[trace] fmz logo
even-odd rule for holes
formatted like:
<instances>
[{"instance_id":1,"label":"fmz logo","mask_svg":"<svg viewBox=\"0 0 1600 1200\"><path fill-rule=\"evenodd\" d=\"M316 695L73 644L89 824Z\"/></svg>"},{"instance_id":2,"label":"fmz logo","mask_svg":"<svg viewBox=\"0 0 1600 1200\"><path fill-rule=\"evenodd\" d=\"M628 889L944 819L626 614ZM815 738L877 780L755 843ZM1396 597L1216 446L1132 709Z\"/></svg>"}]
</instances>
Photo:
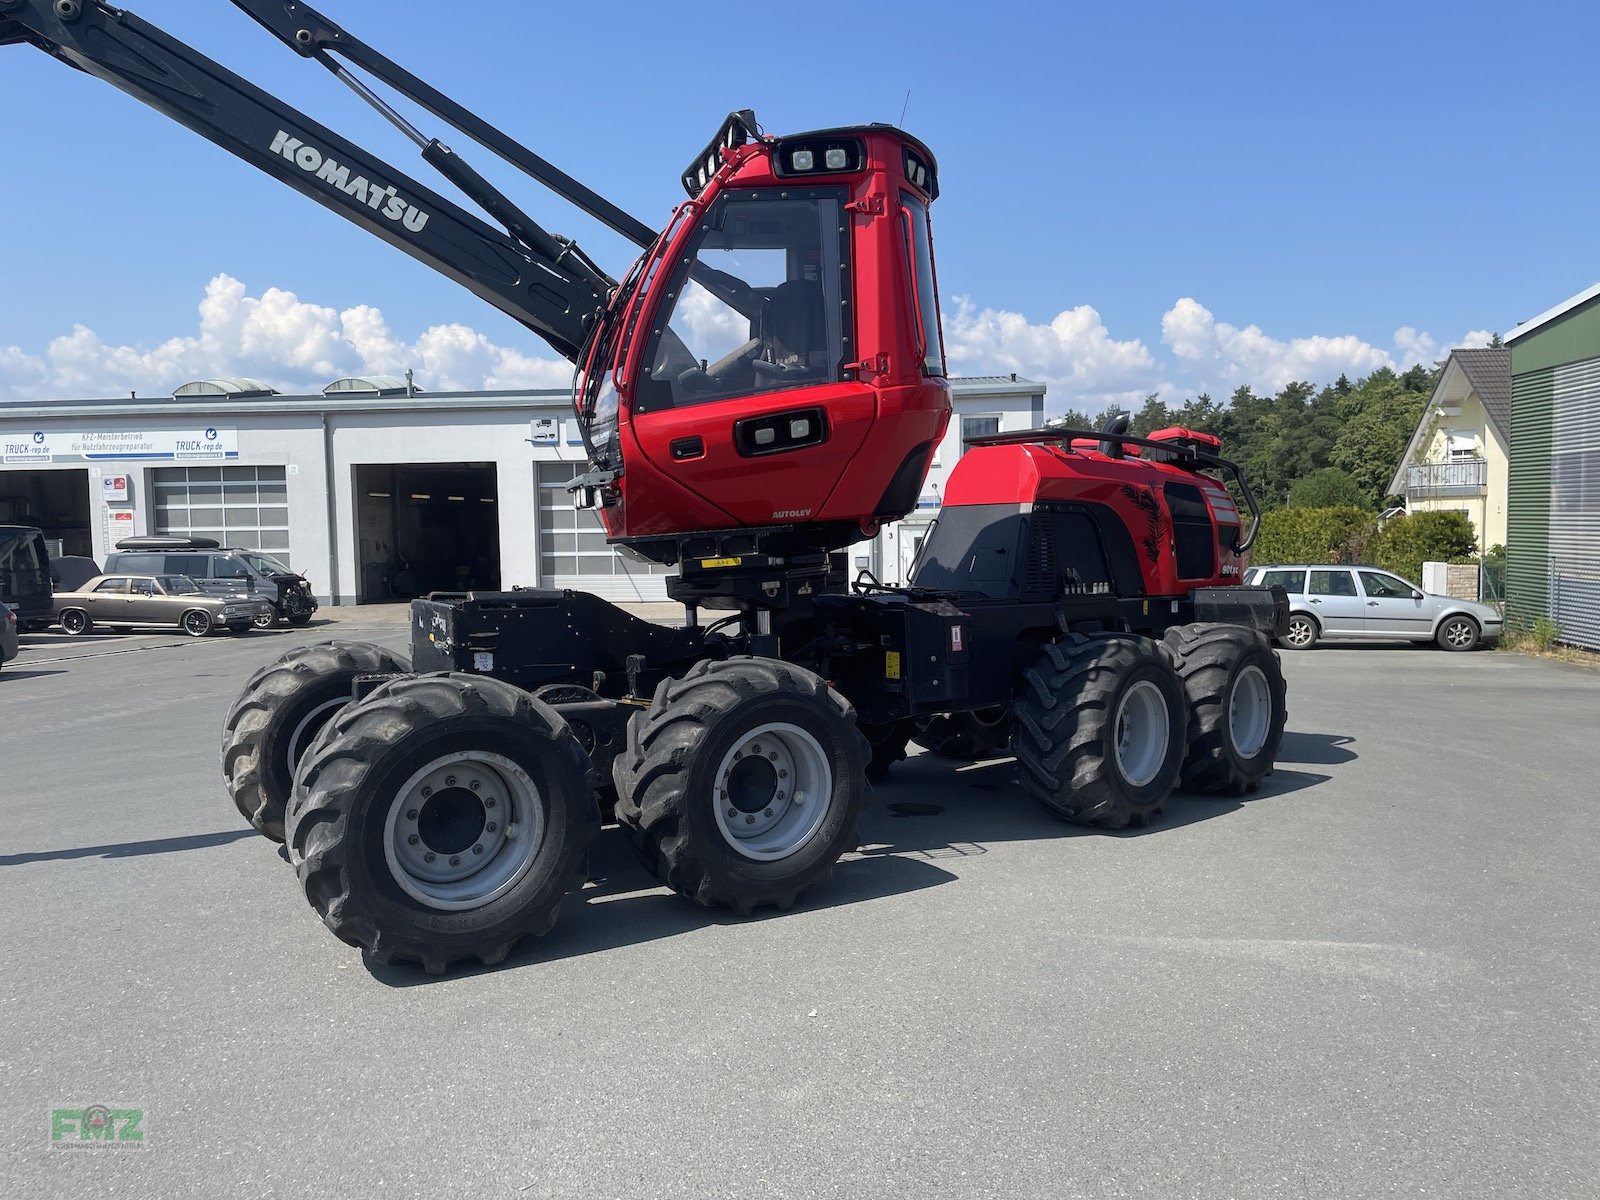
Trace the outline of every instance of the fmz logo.
<instances>
[{"instance_id":1,"label":"fmz logo","mask_svg":"<svg viewBox=\"0 0 1600 1200\"><path fill-rule=\"evenodd\" d=\"M144 1110L134 1108L114 1108L99 1104L78 1108L53 1108L50 1113L50 1146L57 1149L147 1148Z\"/></svg>"}]
</instances>

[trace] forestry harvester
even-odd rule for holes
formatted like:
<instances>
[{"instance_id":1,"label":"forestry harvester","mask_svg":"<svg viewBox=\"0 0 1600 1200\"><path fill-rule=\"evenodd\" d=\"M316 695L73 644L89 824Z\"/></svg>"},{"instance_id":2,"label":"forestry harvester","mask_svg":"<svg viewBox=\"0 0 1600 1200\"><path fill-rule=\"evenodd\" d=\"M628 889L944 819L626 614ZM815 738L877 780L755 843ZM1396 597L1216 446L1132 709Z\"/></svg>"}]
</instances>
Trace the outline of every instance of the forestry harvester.
<instances>
[{"instance_id":1,"label":"forestry harvester","mask_svg":"<svg viewBox=\"0 0 1600 1200\"><path fill-rule=\"evenodd\" d=\"M908 587L849 577L844 550L913 510L950 415L929 216L940 187L934 154L911 134L876 123L772 137L747 110L731 114L681 177L688 197L658 232L572 179L307 5L279 0L232 0L291 49L329 69L397 126L484 217L432 190L132 14L93 0L0 0L0 43L26 43L121 88L463 285L527 327L575 365L574 415L589 461L572 486L619 552L677 567L667 592L684 607L682 626L647 622L590 593L545 589L433 594L412 604L410 660L373 645L336 641L301 647L253 675L226 718L221 761L233 802L259 832L285 842L304 892L331 931L381 961L413 961L436 973L460 959L499 962L521 936L549 931L563 896L584 886L587 847L607 819L622 825L660 882L703 905L788 908L856 845L859 813L912 740L946 759L1015 756L1021 791L1065 820L1112 828L1145 822L1177 787L1234 795L1254 790L1273 765L1285 721L1285 688L1272 642L1288 618L1283 591L1238 586L1258 514L1247 483L1213 436L1176 428L1130 437L1125 418L1097 431L1031 431L974 438L956 466ZM437 139L421 133L368 82L384 84L638 245L642 254L618 282L567 238L550 233Z\"/></svg>"}]
</instances>

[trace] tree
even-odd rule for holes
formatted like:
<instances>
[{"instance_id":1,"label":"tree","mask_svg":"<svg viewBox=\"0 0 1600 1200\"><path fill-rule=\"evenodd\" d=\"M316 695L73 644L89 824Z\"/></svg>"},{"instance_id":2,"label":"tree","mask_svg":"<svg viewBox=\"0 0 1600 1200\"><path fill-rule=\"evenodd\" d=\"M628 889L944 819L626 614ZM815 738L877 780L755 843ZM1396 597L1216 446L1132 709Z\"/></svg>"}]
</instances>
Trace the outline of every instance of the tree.
<instances>
[{"instance_id":1,"label":"tree","mask_svg":"<svg viewBox=\"0 0 1600 1200\"><path fill-rule=\"evenodd\" d=\"M1389 368L1381 368L1333 403L1339 426L1329 457L1332 465L1342 468L1354 479L1370 507L1381 507L1396 467L1430 397L1434 379L1432 371L1418 366L1399 376Z\"/></svg>"},{"instance_id":2,"label":"tree","mask_svg":"<svg viewBox=\"0 0 1600 1200\"><path fill-rule=\"evenodd\" d=\"M1047 421L1046 428L1063 429L1094 429L1098 427L1098 422L1083 411L1074 409L1067 409L1060 415Z\"/></svg>"},{"instance_id":3,"label":"tree","mask_svg":"<svg viewBox=\"0 0 1600 1200\"><path fill-rule=\"evenodd\" d=\"M1287 501L1290 508L1366 507L1366 499L1360 487L1348 473L1338 467L1324 467L1302 477L1290 487Z\"/></svg>"},{"instance_id":4,"label":"tree","mask_svg":"<svg viewBox=\"0 0 1600 1200\"><path fill-rule=\"evenodd\" d=\"M1142 437L1157 429L1169 427L1173 422L1172 415L1157 393L1151 393L1146 396L1143 406L1133 416L1129 431L1133 435Z\"/></svg>"}]
</instances>

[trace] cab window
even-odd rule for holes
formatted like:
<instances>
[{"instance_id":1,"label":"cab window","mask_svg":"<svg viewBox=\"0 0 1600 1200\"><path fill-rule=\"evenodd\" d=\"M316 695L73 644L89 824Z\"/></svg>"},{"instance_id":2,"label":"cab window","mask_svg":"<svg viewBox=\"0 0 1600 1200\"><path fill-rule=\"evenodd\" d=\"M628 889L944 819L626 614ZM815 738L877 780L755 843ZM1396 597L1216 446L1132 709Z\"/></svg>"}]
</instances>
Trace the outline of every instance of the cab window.
<instances>
[{"instance_id":1,"label":"cab window","mask_svg":"<svg viewBox=\"0 0 1600 1200\"><path fill-rule=\"evenodd\" d=\"M740 193L719 198L700 221L687 257L678 263L656 315L647 352L649 366L637 388L634 407L641 412L713 402L727 398L841 380L851 339L846 313L848 263L843 188Z\"/></svg>"},{"instance_id":2,"label":"cab window","mask_svg":"<svg viewBox=\"0 0 1600 1200\"><path fill-rule=\"evenodd\" d=\"M1357 596L1353 578L1349 570L1311 570L1309 574L1308 594L1323 596Z\"/></svg>"},{"instance_id":3,"label":"cab window","mask_svg":"<svg viewBox=\"0 0 1600 1200\"><path fill-rule=\"evenodd\" d=\"M930 236L928 210L925 203L908 192L901 192L901 224L912 271L914 314L918 327L918 340L923 354L922 371L927 376L944 376L945 368Z\"/></svg>"}]
</instances>

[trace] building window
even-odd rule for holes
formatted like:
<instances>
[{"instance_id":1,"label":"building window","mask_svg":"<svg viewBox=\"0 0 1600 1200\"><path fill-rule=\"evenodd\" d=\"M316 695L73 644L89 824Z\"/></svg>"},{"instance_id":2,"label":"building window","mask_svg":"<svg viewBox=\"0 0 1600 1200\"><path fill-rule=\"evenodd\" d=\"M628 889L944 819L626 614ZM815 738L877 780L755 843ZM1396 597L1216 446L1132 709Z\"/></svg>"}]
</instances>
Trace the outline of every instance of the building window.
<instances>
[{"instance_id":1,"label":"building window","mask_svg":"<svg viewBox=\"0 0 1600 1200\"><path fill-rule=\"evenodd\" d=\"M962 417L961 432L964 452L966 442L973 438L1000 433L1001 417L997 414L976 414Z\"/></svg>"},{"instance_id":2,"label":"building window","mask_svg":"<svg viewBox=\"0 0 1600 1200\"><path fill-rule=\"evenodd\" d=\"M290 548L285 466L194 467L159 468L153 472L154 492L153 527L157 534L211 538L224 547L232 546L269 552L288 565Z\"/></svg>"}]
</instances>

